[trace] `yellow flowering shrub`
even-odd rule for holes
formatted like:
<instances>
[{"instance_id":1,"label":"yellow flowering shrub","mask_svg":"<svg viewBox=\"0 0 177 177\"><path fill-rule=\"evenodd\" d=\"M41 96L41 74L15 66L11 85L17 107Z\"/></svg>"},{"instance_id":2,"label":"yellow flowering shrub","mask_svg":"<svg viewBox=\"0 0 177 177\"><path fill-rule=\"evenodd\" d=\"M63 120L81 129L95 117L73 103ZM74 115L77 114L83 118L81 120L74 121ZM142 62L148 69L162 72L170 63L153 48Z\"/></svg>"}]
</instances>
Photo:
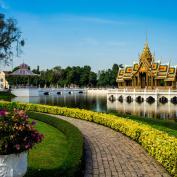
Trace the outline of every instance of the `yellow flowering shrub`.
<instances>
[{"instance_id":1,"label":"yellow flowering shrub","mask_svg":"<svg viewBox=\"0 0 177 177\"><path fill-rule=\"evenodd\" d=\"M137 142L143 146L146 151L165 167L168 172L173 175L177 177L177 138L171 136L164 132L155 129L147 125L131 120L113 115L102 113L95 112L87 110L84 110L76 108L70 108L54 106L41 105L37 104L14 103L4 102L0 102L0 107L11 109L17 108L18 109L23 109L27 111L33 111L58 115L66 116L75 118L94 122L111 128L117 131L121 132Z\"/></svg>"}]
</instances>

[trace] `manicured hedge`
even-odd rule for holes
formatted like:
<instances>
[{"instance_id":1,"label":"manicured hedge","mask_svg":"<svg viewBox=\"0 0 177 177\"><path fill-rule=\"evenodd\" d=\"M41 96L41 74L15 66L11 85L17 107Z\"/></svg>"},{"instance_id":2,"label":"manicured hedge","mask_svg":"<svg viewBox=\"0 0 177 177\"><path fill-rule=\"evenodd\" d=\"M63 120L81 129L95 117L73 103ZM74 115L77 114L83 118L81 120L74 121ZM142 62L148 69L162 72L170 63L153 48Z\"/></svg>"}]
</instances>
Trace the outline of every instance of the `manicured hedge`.
<instances>
[{"instance_id":1,"label":"manicured hedge","mask_svg":"<svg viewBox=\"0 0 177 177\"><path fill-rule=\"evenodd\" d=\"M66 158L64 162L59 168L55 170L55 174L56 175L52 174L53 177L53 175L57 177L59 176L68 177L77 177L82 176L82 171L83 151L83 138L81 132L74 126L66 121L62 120L52 116L44 114L33 112L28 112L29 117L33 119L38 120L42 122L44 122L56 128L60 131L64 133L64 134L67 138L67 140L69 148L68 156ZM50 171L46 170L46 176L51 176ZM39 174L36 176L40 176L40 171Z\"/></svg>"},{"instance_id":2,"label":"manicured hedge","mask_svg":"<svg viewBox=\"0 0 177 177\"><path fill-rule=\"evenodd\" d=\"M2 99L8 101L12 98L17 97L11 93L12 92L6 91L0 91L0 99Z\"/></svg>"},{"instance_id":3,"label":"manicured hedge","mask_svg":"<svg viewBox=\"0 0 177 177\"><path fill-rule=\"evenodd\" d=\"M32 111L47 113L66 116L85 120L94 122L111 128L124 134L128 136L143 146L147 151L151 155L159 162L163 165L170 174L177 177L177 138L170 136L166 133L155 129L147 125L136 122L135 121L103 113L99 113L91 111L73 108L69 108L53 106L34 104L16 103L0 102L0 107L5 107L8 109L12 109L14 108L27 110Z\"/></svg>"}]
</instances>

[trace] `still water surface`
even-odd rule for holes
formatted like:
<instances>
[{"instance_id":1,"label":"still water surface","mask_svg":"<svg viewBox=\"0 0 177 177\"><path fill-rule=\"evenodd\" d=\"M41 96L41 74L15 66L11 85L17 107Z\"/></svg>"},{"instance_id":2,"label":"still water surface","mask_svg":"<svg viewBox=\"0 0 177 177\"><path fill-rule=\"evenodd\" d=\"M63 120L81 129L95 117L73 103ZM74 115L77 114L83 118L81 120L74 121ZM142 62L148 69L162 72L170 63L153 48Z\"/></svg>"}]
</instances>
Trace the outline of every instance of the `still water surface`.
<instances>
[{"instance_id":1,"label":"still water surface","mask_svg":"<svg viewBox=\"0 0 177 177\"><path fill-rule=\"evenodd\" d=\"M107 101L106 95L96 95L76 94L68 95L70 94L67 94L63 95L50 95L44 96L44 95L37 97L17 97L12 100L12 101L16 101L34 103L59 106L74 107L86 109L101 112L116 112L129 114L136 115L143 117L148 117L162 119L172 119L177 120L177 105L170 103L163 104L155 102L156 103L150 104L145 102L140 104L135 102L129 103L125 102L121 103L118 101L113 102Z\"/></svg>"}]
</instances>

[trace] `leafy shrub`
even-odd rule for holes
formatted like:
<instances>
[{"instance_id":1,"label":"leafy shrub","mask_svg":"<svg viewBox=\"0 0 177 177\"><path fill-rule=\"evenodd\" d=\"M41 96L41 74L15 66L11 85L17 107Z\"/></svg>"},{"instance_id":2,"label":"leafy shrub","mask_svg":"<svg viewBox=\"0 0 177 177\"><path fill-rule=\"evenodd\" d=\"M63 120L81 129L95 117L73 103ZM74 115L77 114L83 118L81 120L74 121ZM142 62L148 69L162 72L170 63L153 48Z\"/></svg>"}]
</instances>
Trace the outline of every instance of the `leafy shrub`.
<instances>
[{"instance_id":1,"label":"leafy shrub","mask_svg":"<svg viewBox=\"0 0 177 177\"><path fill-rule=\"evenodd\" d=\"M103 113L99 113L91 111L74 108L69 108L53 106L50 106L34 104L16 103L0 102L0 107L5 107L9 109L18 108L27 110L32 111L47 113L66 116L80 119L94 122L111 128L124 134L128 136L143 146L150 155L151 155L167 169L172 175L177 177L177 138L170 136L166 133L162 131L157 130L147 125L140 123L134 121L129 119L118 117L114 115L111 115Z\"/></svg>"}]
</instances>

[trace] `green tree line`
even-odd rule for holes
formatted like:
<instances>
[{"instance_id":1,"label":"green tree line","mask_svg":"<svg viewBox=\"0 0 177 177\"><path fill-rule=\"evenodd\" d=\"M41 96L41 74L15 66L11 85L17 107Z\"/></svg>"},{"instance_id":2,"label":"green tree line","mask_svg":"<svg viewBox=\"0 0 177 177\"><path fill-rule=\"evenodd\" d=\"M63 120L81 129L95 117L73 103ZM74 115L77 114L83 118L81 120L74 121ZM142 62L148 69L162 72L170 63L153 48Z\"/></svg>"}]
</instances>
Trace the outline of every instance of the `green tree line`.
<instances>
[{"instance_id":1,"label":"green tree line","mask_svg":"<svg viewBox=\"0 0 177 177\"><path fill-rule=\"evenodd\" d=\"M8 79L10 85L26 85L28 84L33 86L48 87L100 87L115 87L117 86L116 79L119 68L123 66L122 65L114 64L111 68L106 70L102 70L97 73L93 71L92 70L90 66L82 66L84 67L76 66L70 67L70 66L63 68L59 66L57 66L51 69L41 70L41 72L39 66L35 69L32 70L34 73L39 75L34 77L14 76L9 76ZM16 67L13 71L20 68Z\"/></svg>"}]
</instances>

